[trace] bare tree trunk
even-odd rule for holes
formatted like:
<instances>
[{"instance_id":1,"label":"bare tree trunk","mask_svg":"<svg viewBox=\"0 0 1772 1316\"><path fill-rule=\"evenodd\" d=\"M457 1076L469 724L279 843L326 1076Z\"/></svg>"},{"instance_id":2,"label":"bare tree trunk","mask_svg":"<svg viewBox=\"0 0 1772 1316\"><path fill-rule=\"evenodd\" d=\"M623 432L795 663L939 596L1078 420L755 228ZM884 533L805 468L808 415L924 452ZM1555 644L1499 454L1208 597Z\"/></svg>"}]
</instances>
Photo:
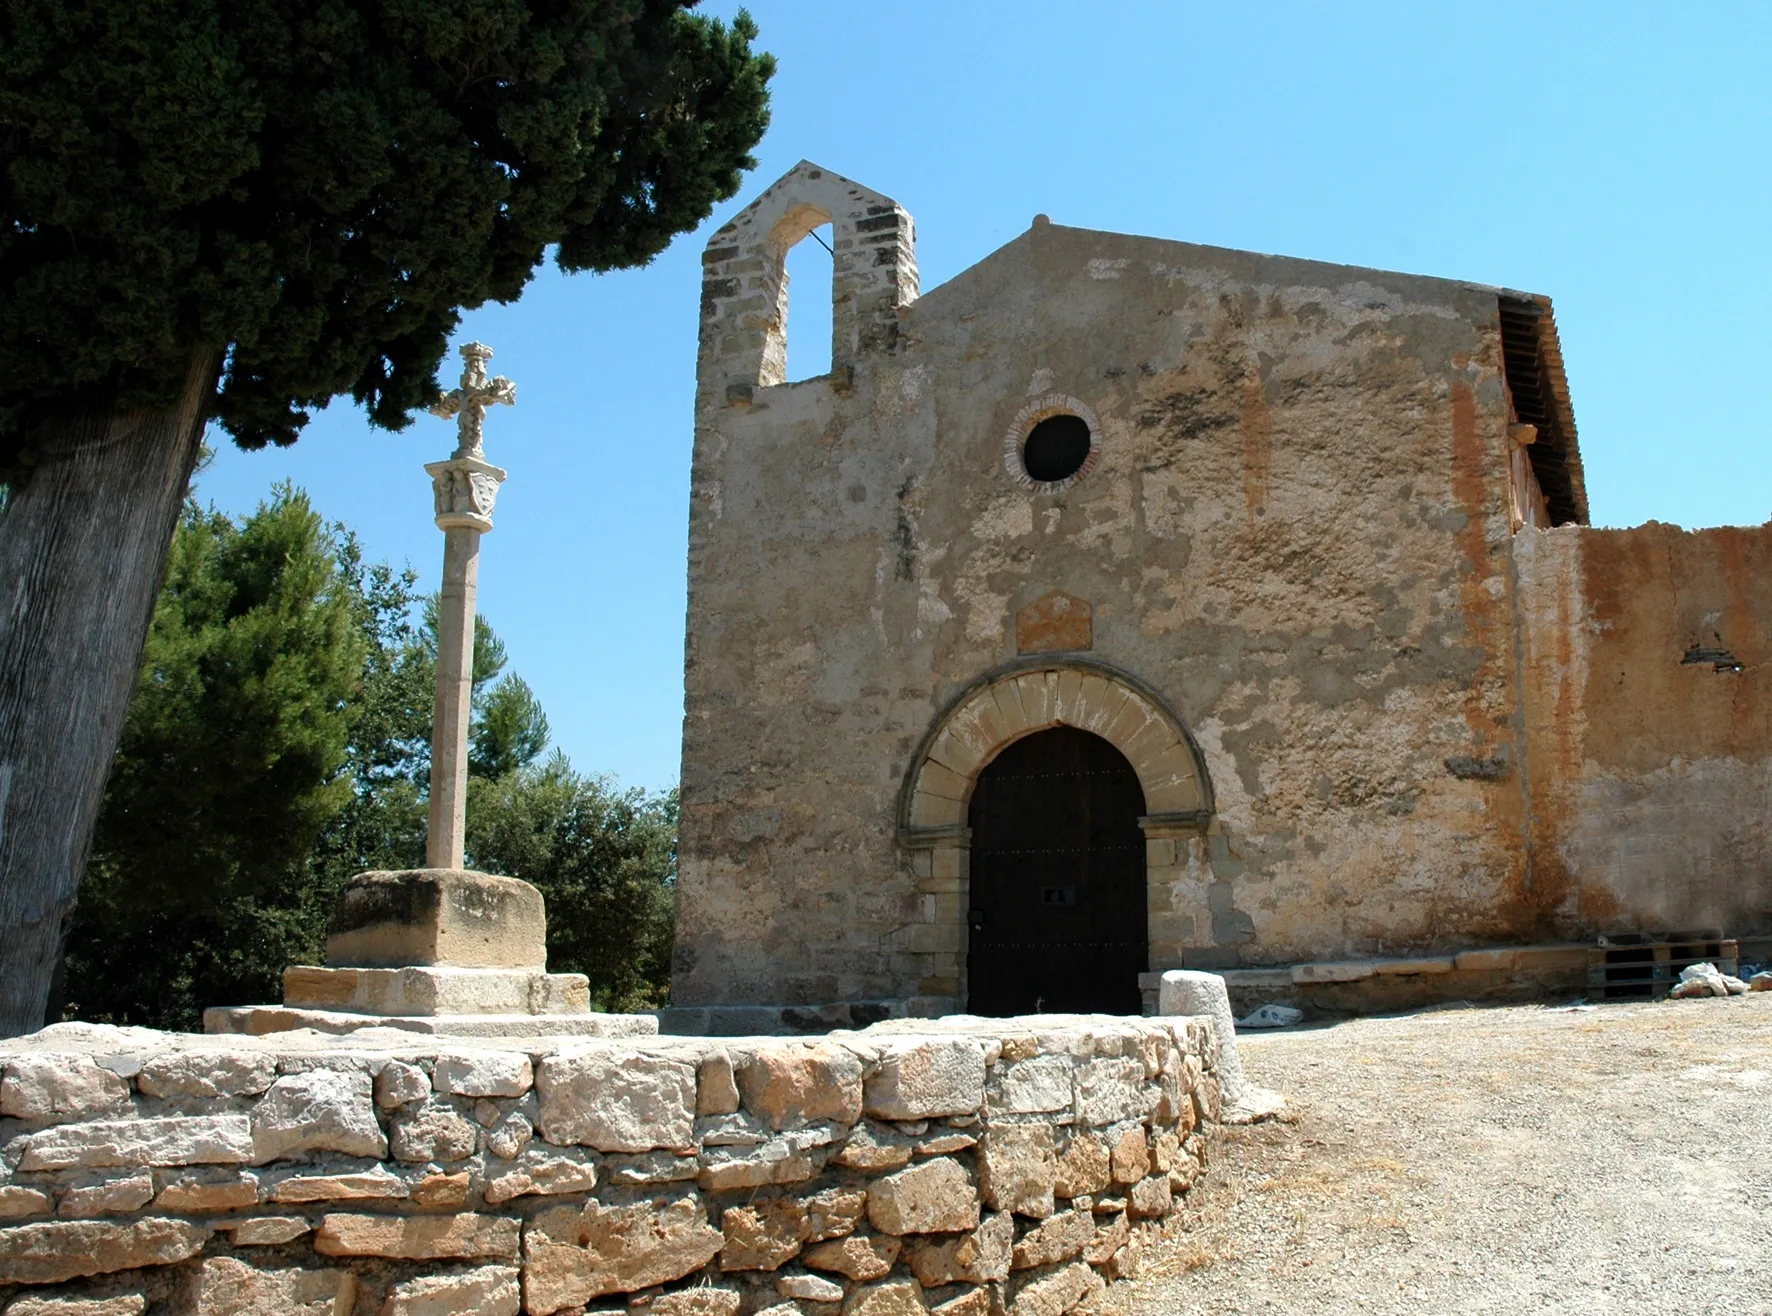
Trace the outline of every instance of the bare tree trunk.
<instances>
[{"instance_id":1,"label":"bare tree trunk","mask_svg":"<svg viewBox=\"0 0 1772 1316\"><path fill-rule=\"evenodd\" d=\"M178 404L161 412L81 412L44 423L28 439L33 462L0 516L0 1037L41 1028L47 997L92 841L106 777L119 742L176 521L199 448L206 407L219 370L219 353L197 353Z\"/></svg>"}]
</instances>

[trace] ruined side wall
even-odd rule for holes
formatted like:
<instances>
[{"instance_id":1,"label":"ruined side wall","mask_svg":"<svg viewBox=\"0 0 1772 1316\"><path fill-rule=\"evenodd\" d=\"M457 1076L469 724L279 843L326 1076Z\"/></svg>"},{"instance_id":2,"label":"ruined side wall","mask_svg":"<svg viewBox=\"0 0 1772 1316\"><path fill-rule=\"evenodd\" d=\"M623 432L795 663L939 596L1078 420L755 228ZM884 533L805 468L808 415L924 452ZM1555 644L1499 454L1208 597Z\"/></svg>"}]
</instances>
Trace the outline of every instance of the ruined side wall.
<instances>
[{"instance_id":1,"label":"ruined side wall","mask_svg":"<svg viewBox=\"0 0 1772 1316\"><path fill-rule=\"evenodd\" d=\"M1627 530L1562 529L1521 533L1515 543L1523 608L1532 809L1531 896L1548 930L1583 937L1614 931L1679 931L1715 928L1734 936L1772 933L1772 583L1772 526L1687 530L1652 522ZM1694 647L1732 655L1740 670L1718 670L1716 661L1683 662Z\"/></svg>"},{"instance_id":2,"label":"ruined side wall","mask_svg":"<svg viewBox=\"0 0 1772 1316\"><path fill-rule=\"evenodd\" d=\"M1165 698L1201 744L1218 804L1207 836L1151 839L1151 968L1279 963L1517 939L1523 930L1524 798L1509 538L1507 417L1495 293L1458 284L1041 225L903 311L895 348L856 357L852 374L736 393L704 387L698 406L692 513L680 901L673 993L677 1006L928 998L915 1008L951 1008L965 984L941 968L966 941L955 900L893 842L897 795L918 743L958 691L1016 656L1016 613L1054 589L1093 605L1092 657L1133 675ZM1021 407L1049 393L1076 397L1099 417L1100 462L1061 494L1025 490L1004 467L1005 434ZM704 354L704 382L727 378Z\"/></svg>"},{"instance_id":3,"label":"ruined side wall","mask_svg":"<svg viewBox=\"0 0 1772 1316\"><path fill-rule=\"evenodd\" d=\"M625 1309L637 1316L745 1316L793 1299L869 1316L1061 1315L1137 1267L1204 1163L1206 1125L1218 1117L1217 1050L1208 1020L1045 1017L834 1034L814 1044L768 1039L607 1043L522 1038L387 1050L389 1039L202 1038L68 1024L0 1047L0 1307L11 1313L123 1316L430 1316L448 1311L508 1316Z\"/></svg>"}]
</instances>

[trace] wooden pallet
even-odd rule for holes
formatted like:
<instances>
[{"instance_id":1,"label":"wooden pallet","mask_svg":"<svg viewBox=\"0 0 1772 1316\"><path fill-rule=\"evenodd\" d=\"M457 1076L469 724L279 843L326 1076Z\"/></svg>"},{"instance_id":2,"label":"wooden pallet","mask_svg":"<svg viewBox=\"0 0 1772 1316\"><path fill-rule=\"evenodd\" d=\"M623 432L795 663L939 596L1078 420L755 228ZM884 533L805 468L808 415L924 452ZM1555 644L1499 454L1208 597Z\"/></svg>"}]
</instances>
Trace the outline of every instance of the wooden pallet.
<instances>
[{"instance_id":1,"label":"wooden pallet","mask_svg":"<svg viewBox=\"0 0 1772 1316\"><path fill-rule=\"evenodd\" d=\"M1667 933L1656 936L1636 934L1610 936L1607 944L1589 950L1588 995L1592 1000L1654 1000L1664 998L1680 979L1680 972L1691 964L1709 962L1725 975L1734 975L1738 966L1738 942L1712 933Z\"/></svg>"}]
</instances>

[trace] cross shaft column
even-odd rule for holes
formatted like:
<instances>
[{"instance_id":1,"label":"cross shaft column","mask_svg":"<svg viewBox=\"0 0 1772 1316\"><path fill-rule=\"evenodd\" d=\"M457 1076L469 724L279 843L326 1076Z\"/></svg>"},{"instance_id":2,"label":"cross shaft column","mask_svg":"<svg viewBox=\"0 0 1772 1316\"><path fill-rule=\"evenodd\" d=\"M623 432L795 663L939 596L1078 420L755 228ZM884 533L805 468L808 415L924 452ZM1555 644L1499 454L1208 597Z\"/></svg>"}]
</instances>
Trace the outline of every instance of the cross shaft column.
<instances>
[{"instance_id":1,"label":"cross shaft column","mask_svg":"<svg viewBox=\"0 0 1772 1316\"><path fill-rule=\"evenodd\" d=\"M485 461L482 452L483 417L488 404L514 404L515 388L505 377L487 378L484 364L493 354L483 344L471 343L460 349L465 363L461 384L433 408L433 414L458 420L459 446L448 460L425 465L433 481L436 525L446 533L443 581L439 599L426 863L432 869L464 868L465 830L479 547L480 535L491 530L496 493L507 472Z\"/></svg>"}]
</instances>

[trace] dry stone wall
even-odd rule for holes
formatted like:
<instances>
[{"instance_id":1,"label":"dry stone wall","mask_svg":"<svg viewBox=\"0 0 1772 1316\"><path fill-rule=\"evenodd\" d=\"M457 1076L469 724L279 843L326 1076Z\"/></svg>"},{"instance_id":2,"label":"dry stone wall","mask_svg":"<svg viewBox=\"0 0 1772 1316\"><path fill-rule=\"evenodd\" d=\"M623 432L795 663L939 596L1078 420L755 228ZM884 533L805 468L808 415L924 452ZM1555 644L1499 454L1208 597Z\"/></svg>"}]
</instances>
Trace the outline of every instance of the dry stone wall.
<instances>
[{"instance_id":1,"label":"dry stone wall","mask_svg":"<svg viewBox=\"0 0 1772 1316\"><path fill-rule=\"evenodd\" d=\"M343 1039L299 1032L264 1038L190 1036L65 1024L0 1047L0 1311L7 1316L234 1316L269 1312L329 1316L630 1312L638 1316L918 1316L1057 1316L1087 1306L1112 1280L1131 1275L1205 1162L1206 1129L1218 1116L1217 1047L1206 1019L1046 1016L891 1023L809 1039L415 1039L376 1029Z\"/></svg>"}]
</instances>

